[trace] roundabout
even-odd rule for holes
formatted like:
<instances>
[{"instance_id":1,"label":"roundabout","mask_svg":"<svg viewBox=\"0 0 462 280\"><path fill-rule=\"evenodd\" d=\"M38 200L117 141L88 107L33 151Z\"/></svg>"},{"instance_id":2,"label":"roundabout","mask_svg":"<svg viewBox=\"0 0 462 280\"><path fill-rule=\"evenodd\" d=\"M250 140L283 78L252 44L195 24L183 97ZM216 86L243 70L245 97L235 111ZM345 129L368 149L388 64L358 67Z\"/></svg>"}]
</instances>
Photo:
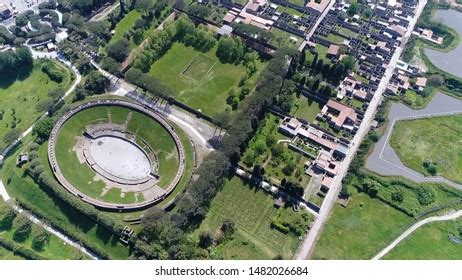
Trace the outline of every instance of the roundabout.
<instances>
[{"instance_id":1,"label":"roundabout","mask_svg":"<svg viewBox=\"0 0 462 280\"><path fill-rule=\"evenodd\" d=\"M161 116L141 105L124 100L112 99L104 99L87 102L77 106L69 111L60 118L54 127L50 136L48 146L48 158L53 174L64 188L84 201L102 209L113 210L136 210L148 207L162 200L175 189L183 175L185 167L185 151L180 138L174 128Z\"/></svg>"}]
</instances>

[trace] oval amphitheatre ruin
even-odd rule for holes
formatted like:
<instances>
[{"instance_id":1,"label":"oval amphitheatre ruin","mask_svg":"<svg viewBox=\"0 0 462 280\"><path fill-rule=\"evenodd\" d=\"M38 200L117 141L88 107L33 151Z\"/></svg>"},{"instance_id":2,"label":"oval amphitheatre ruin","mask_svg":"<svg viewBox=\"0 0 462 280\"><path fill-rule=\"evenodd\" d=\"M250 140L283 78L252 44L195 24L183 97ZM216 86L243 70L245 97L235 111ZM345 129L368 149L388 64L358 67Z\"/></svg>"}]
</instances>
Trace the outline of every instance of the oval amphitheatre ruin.
<instances>
[{"instance_id":1,"label":"oval amphitheatre ruin","mask_svg":"<svg viewBox=\"0 0 462 280\"><path fill-rule=\"evenodd\" d=\"M174 190L183 175L185 167L185 151L180 139L175 130L163 117L139 104L119 99L100 99L81 104L67 112L58 120L51 133L48 145L48 158L53 174L61 185L68 191L82 200L99 208L108 210L125 211L143 209L161 201ZM131 191L142 192L148 196L145 200L127 204L107 202L85 194L67 180L56 157L56 146L60 131L64 124L79 112L98 106L103 107L112 106L121 107L142 113L161 125L173 139L178 153L179 165L175 175L166 188L162 189L155 184L159 181L159 161L155 152L148 142L121 125L110 122L102 122L86 125L76 152L78 157L82 159L99 177L110 183Z\"/></svg>"}]
</instances>

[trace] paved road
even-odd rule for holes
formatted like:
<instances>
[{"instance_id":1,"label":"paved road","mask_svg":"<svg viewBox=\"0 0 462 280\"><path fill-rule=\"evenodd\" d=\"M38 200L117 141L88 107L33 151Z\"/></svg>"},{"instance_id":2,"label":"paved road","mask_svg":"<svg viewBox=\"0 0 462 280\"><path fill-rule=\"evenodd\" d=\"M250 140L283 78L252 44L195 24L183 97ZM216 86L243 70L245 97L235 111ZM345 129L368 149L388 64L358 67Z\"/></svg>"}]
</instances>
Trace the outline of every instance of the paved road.
<instances>
[{"instance_id":1,"label":"paved road","mask_svg":"<svg viewBox=\"0 0 462 280\"><path fill-rule=\"evenodd\" d=\"M439 221L446 221L456 219L460 217L462 217L462 210L458 210L460 211L450 213L442 216L435 216L427 218L418 222L409 228L389 245L381 251L374 257L373 256L372 260L378 260L382 258L388 253L402 241L406 238L412 233L419 228L426 224Z\"/></svg>"},{"instance_id":2,"label":"paved road","mask_svg":"<svg viewBox=\"0 0 462 280\"><path fill-rule=\"evenodd\" d=\"M341 182L348 170L349 166L355 155L358 149L360 144L368 132L378 107L382 99L382 96L391 77L397 62L402 52L402 48L409 38L422 11L428 0L421 0L417 8L415 17L410 23L409 27L404 36L402 46L398 47L393 55L382 79L364 115L364 117L358 130L352 141L349 151L345 158L340 165L338 174L334 178L332 185L324 200L318 217L314 222L309 232L303 241L294 259L303 260L308 258L312 252L314 245L317 240L341 190Z\"/></svg>"},{"instance_id":3,"label":"paved road","mask_svg":"<svg viewBox=\"0 0 462 280\"><path fill-rule=\"evenodd\" d=\"M111 6L110 6L106 8L101 12L93 16L89 21L100 21L104 19L113 11L118 7L120 6L120 2L118 0L116 3Z\"/></svg>"},{"instance_id":4,"label":"paved road","mask_svg":"<svg viewBox=\"0 0 462 280\"><path fill-rule=\"evenodd\" d=\"M420 110L414 110L400 103L393 103L389 111L388 116L389 123L384 134L375 145L372 152L366 161L365 167L372 171L385 176L402 176L418 183L426 182L443 183L462 190L462 185L448 180L439 176L435 176L427 177L416 171L405 166L389 143L395 122L398 120L423 118L458 114L462 114L462 100L457 99L441 93L437 93L426 107Z\"/></svg>"},{"instance_id":5,"label":"paved road","mask_svg":"<svg viewBox=\"0 0 462 280\"><path fill-rule=\"evenodd\" d=\"M310 39L316 30L319 25L322 21L329 11L333 6L335 4L336 0L331 0L331 2L329 4L317 20L313 26L310 31L306 36L305 39L300 46L298 50L301 51L304 49L306 44Z\"/></svg>"}]
</instances>

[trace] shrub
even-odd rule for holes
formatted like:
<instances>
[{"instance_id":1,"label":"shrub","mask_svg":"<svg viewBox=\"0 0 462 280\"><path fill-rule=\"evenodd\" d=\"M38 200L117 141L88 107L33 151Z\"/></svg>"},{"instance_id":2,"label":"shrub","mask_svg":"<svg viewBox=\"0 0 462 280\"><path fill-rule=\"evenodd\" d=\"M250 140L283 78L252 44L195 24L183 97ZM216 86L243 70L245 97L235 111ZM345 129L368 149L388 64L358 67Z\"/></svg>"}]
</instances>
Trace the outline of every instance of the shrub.
<instances>
[{"instance_id":1,"label":"shrub","mask_svg":"<svg viewBox=\"0 0 462 280\"><path fill-rule=\"evenodd\" d=\"M403 202L404 198L403 192L401 191L397 191L393 193L392 194L392 200L396 201L400 203Z\"/></svg>"},{"instance_id":2,"label":"shrub","mask_svg":"<svg viewBox=\"0 0 462 280\"><path fill-rule=\"evenodd\" d=\"M421 187L417 189L417 197L419 202L422 206L426 206L432 204L435 200L435 193L433 189L429 187Z\"/></svg>"},{"instance_id":3,"label":"shrub","mask_svg":"<svg viewBox=\"0 0 462 280\"><path fill-rule=\"evenodd\" d=\"M56 66L53 62L49 61L46 61L42 63L41 70L48 75L49 78L54 81L58 83L60 83L63 81L64 77L63 71Z\"/></svg>"},{"instance_id":4,"label":"shrub","mask_svg":"<svg viewBox=\"0 0 462 280\"><path fill-rule=\"evenodd\" d=\"M212 233L211 233L208 231L203 231L205 232L201 232L199 236L199 245L200 247L205 249L212 245L213 243L213 238Z\"/></svg>"}]
</instances>

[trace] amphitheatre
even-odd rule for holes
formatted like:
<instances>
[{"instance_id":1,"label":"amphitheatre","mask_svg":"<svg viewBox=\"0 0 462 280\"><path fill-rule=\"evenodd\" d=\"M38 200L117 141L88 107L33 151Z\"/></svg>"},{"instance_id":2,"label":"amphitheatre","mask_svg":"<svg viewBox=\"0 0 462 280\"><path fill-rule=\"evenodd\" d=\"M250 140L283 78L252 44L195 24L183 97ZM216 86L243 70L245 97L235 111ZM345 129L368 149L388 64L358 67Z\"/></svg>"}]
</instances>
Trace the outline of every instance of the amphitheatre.
<instances>
[{"instance_id":1,"label":"amphitheatre","mask_svg":"<svg viewBox=\"0 0 462 280\"><path fill-rule=\"evenodd\" d=\"M84 201L102 209L111 210L136 210L145 208L161 201L173 191L182 178L185 167L185 150L180 138L174 128L163 117L141 105L124 100L112 99L90 101L79 105L69 111L60 118L52 130L48 145L48 159L53 173L61 185L68 191Z\"/></svg>"}]
</instances>

